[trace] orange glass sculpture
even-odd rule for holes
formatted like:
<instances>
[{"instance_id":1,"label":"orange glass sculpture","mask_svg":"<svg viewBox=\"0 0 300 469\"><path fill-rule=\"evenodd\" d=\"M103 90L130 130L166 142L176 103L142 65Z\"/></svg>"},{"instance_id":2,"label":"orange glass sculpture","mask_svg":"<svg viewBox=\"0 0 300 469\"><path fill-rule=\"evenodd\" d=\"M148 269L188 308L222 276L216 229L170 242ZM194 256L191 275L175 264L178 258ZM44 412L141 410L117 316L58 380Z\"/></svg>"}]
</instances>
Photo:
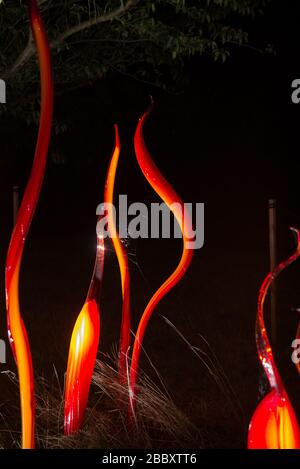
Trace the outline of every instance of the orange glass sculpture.
<instances>
[{"instance_id":1,"label":"orange glass sculpture","mask_svg":"<svg viewBox=\"0 0 300 469\"><path fill-rule=\"evenodd\" d=\"M97 354L100 334L100 322L99 299L102 281L105 252L104 238L100 232L97 236L96 259L91 282L87 297L83 307L76 321L72 334L69 350L68 362L66 380L65 399L64 418L64 431L65 435L70 435L78 431L81 427L87 403L93 371Z\"/></svg>"},{"instance_id":2,"label":"orange glass sculpture","mask_svg":"<svg viewBox=\"0 0 300 469\"><path fill-rule=\"evenodd\" d=\"M126 250L121 241L118 235L115 223L114 214L112 209L113 207L114 189L116 173L120 154L120 143L117 125L115 128L115 135L116 145L109 166L105 186L104 201L107 207L108 227L109 234L112 241L117 256L121 277L122 299L123 299L122 308L122 317L119 352L119 374L120 380L124 385L127 379L126 375L127 365L127 357L130 344L130 326L131 322L130 315L130 274L128 264L128 258Z\"/></svg>"},{"instance_id":3,"label":"orange glass sculpture","mask_svg":"<svg viewBox=\"0 0 300 469\"><path fill-rule=\"evenodd\" d=\"M261 287L259 294L256 327L256 342L259 358L268 379L271 390L262 400L256 409L249 426L248 437L248 449L300 449L300 432L298 422L275 363L272 351L266 330L264 319L264 302L270 286L272 282L282 271L299 257L300 253L300 231L292 228L297 237L297 247L296 252L285 261L280 264L271 272L266 277Z\"/></svg>"},{"instance_id":4,"label":"orange glass sculpture","mask_svg":"<svg viewBox=\"0 0 300 469\"><path fill-rule=\"evenodd\" d=\"M103 230L97 231L97 246L95 266L87 298L74 326L69 351L66 381L65 399L64 420L64 432L67 436L78 431L82 424L88 398L92 376L95 364L98 349L100 333L100 315L99 302L103 273L105 253L105 243ZM106 179L105 188L105 197L106 201L113 200L114 183L120 149L120 145L117 126L115 126L115 146ZM114 244L118 245L116 241L117 237L113 218L111 212L108 213L109 225L109 229L115 236ZM123 252L118 254L118 259L123 260ZM127 260L124 255L124 265L127 266ZM101 222L99 226L103 229ZM129 330L130 326L126 324Z\"/></svg>"},{"instance_id":5,"label":"orange glass sculpture","mask_svg":"<svg viewBox=\"0 0 300 469\"><path fill-rule=\"evenodd\" d=\"M41 79L41 107L39 131L32 170L23 198L9 246L6 263L6 297L8 332L9 340L12 348L18 371L21 407L22 427L22 448L34 448L34 422L35 416L34 385L32 359L27 335L20 311L19 298L19 275L24 245L39 197L44 175L51 129L53 106L53 90L51 66L49 46L41 17L35 0L30 0L28 4L31 27L38 51Z\"/></svg>"},{"instance_id":6,"label":"orange glass sculpture","mask_svg":"<svg viewBox=\"0 0 300 469\"><path fill-rule=\"evenodd\" d=\"M136 157L139 165L145 177L153 189L161 198L170 209L174 215L179 225L183 235L183 252L179 264L175 270L154 294L147 305L140 320L134 342L130 372L130 406L129 413L132 417L135 409L137 378L138 380L139 363L142 345L143 340L147 326L154 310L165 295L179 282L186 272L191 262L193 255L193 249L189 248L188 243L193 240L192 229L192 223L190 215L185 209L184 204L172 187L160 172L151 157L148 151L143 138L143 126L153 106L152 104L139 121L135 134L134 142Z\"/></svg>"}]
</instances>

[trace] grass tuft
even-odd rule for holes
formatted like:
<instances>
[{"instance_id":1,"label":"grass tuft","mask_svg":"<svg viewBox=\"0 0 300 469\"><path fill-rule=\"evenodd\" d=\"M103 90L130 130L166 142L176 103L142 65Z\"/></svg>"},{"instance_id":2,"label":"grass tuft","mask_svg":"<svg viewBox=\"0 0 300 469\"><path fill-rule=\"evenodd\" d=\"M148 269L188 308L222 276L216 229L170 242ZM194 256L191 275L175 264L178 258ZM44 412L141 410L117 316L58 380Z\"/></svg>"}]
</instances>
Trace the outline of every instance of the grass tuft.
<instances>
[{"instance_id":1,"label":"grass tuft","mask_svg":"<svg viewBox=\"0 0 300 469\"><path fill-rule=\"evenodd\" d=\"M120 384L113 360L106 356L104 360L97 360L93 377L90 395L90 404L87 409L83 429L76 435L69 437L63 436L63 390L60 385L58 377L55 369L52 381L48 381L42 377L36 380L36 444L38 448L50 449L103 448L200 448L206 446L204 437L200 432L174 403L167 392L163 391L142 372L138 386L137 405L138 410L133 424L128 427L128 387ZM5 403L0 407L0 448L19 448L21 437L20 432L21 424L18 406L12 406ZM12 372L5 372L8 378L15 384L16 398L18 394L18 383L17 378Z\"/></svg>"}]
</instances>

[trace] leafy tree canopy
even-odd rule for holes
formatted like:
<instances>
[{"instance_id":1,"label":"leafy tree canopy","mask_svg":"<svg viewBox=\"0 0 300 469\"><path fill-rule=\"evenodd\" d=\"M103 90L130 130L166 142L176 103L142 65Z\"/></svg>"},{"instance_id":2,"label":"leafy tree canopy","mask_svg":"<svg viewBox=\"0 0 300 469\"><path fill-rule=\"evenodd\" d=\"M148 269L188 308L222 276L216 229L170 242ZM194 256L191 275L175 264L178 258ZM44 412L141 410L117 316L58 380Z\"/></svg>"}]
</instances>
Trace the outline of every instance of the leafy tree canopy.
<instances>
[{"instance_id":1,"label":"leafy tree canopy","mask_svg":"<svg viewBox=\"0 0 300 469\"><path fill-rule=\"evenodd\" d=\"M245 45L248 41L247 28L240 28L241 24L248 24L247 20L259 15L270 0L110 0L40 0L39 4L47 30L52 51L56 90L62 91L90 83L102 78L112 72L117 72L164 87L172 87L178 85L186 61L189 57L206 54L214 60L225 62L233 45ZM7 81L10 97L7 109L13 113L22 114L25 105L27 114L30 106L33 113L35 99L39 93L39 77L34 44L28 21L25 1L17 0L0 0L0 77Z\"/></svg>"}]
</instances>

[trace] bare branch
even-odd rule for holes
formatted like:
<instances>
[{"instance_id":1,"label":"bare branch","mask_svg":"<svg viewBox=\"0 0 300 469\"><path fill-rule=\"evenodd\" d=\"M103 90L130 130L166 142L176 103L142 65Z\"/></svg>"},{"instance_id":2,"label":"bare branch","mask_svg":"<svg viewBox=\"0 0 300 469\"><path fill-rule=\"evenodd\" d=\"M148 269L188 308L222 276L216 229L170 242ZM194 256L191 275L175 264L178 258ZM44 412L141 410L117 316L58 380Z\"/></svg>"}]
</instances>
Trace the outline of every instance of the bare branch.
<instances>
[{"instance_id":1,"label":"bare branch","mask_svg":"<svg viewBox=\"0 0 300 469\"><path fill-rule=\"evenodd\" d=\"M106 22L111 21L123 15L139 3L139 0L128 0L124 5L122 1L119 7L113 11L103 15L90 19L70 28L62 33L57 38L50 42L50 48L56 48L63 44L65 40L71 36L87 29L98 24ZM15 73L18 69L22 68L29 59L34 55L35 49L34 43L32 39L32 35L30 31L30 33L27 45L17 58L13 64L5 71L0 75L2 79L6 80ZM42 1L40 4L44 2Z\"/></svg>"},{"instance_id":2,"label":"bare branch","mask_svg":"<svg viewBox=\"0 0 300 469\"><path fill-rule=\"evenodd\" d=\"M101 23L110 21L125 14L128 10L135 6L140 0L128 0L124 6L122 1L120 7L113 11L104 15L90 19L79 24L71 28L58 36L58 38L51 43L51 47L56 47L63 43L67 38L84 30Z\"/></svg>"},{"instance_id":3,"label":"bare branch","mask_svg":"<svg viewBox=\"0 0 300 469\"><path fill-rule=\"evenodd\" d=\"M12 65L5 71L1 74L1 78L5 80L6 80L12 75L28 61L34 53L35 49L33 41L32 34L31 30L30 29L28 41L26 46L20 54Z\"/></svg>"}]
</instances>

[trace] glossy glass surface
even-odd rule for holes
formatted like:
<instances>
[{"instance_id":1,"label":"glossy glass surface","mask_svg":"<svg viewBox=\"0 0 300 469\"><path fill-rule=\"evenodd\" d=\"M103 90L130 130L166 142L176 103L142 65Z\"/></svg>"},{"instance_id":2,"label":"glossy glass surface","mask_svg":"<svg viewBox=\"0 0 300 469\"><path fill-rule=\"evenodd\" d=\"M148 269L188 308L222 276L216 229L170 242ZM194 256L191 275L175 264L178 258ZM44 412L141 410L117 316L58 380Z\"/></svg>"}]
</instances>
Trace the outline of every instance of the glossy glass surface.
<instances>
[{"instance_id":1,"label":"glossy glass surface","mask_svg":"<svg viewBox=\"0 0 300 469\"><path fill-rule=\"evenodd\" d=\"M8 250L6 264L6 297L8 332L9 339L15 359L18 371L21 406L22 428L22 448L34 448L34 419L35 413L34 390L33 369L30 348L25 326L22 319L19 302L19 275L24 245L36 207L39 197L44 175L52 123L53 105L53 90L51 64L49 47L46 34L36 1L30 0L28 4L29 17L33 35L37 47L41 79L41 106L39 130L32 170L22 201Z\"/></svg>"},{"instance_id":2,"label":"glossy glass surface","mask_svg":"<svg viewBox=\"0 0 300 469\"><path fill-rule=\"evenodd\" d=\"M256 342L259 359L263 367L269 382L271 390L259 404L253 416L249 426L248 439L248 449L300 449L300 432L298 423L293 409L288 397L275 363L264 320L264 305L266 296L272 282L284 269L295 261L300 255L300 231L292 228L297 238L297 248L294 254L285 261L281 263L271 272L266 277L260 289L258 303L256 326Z\"/></svg>"},{"instance_id":3,"label":"glossy glass surface","mask_svg":"<svg viewBox=\"0 0 300 469\"><path fill-rule=\"evenodd\" d=\"M126 372L127 368L127 357L130 344L130 326L131 322L130 313L130 274L128 264L128 259L127 252L119 237L116 227L112 209L114 198L114 192L115 180L120 152L120 143L117 125L115 127L115 137L116 145L109 166L106 179L104 198L104 202L107 204L108 214L108 230L117 256L121 277L122 301L122 319L120 336L119 355L119 376L122 383L125 384L127 380Z\"/></svg>"},{"instance_id":4,"label":"glossy glass surface","mask_svg":"<svg viewBox=\"0 0 300 469\"><path fill-rule=\"evenodd\" d=\"M183 234L183 249L181 258L179 264L175 270L154 294L147 305L140 320L134 342L130 372L130 406L129 413L133 417L135 407L136 393L140 357L143 339L150 319L157 306L164 296L179 282L186 272L191 262L193 255L193 250L187 248L189 242L193 238L192 234L192 222L189 214L185 212L183 202L172 187L160 172L149 153L145 144L143 136L143 128L147 118L152 108L152 105L140 119L136 129L134 143L136 156L139 166L148 182L154 190L172 211L178 223Z\"/></svg>"},{"instance_id":5,"label":"glossy glass surface","mask_svg":"<svg viewBox=\"0 0 300 469\"><path fill-rule=\"evenodd\" d=\"M105 241L103 232L97 232L97 241L96 258L94 270L87 297L84 305L76 321L72 335L69 350L66 383L64 418L64 433L67 435L78 432L82 425L87 404L90 387L98 349L100 334L100 309L99 304L103 275L105 255ZM120 150L120 145L117 126L115 128L115 145L108 171L106 176L104 200L108 202L113 201L114 185L116 172ZM117 235L112 214L108 213L109 228L115 237L114 244L117 248L118 260L123 262L122 266L125 270L127 266L127 258ZM130 322L126 324L127 333L125 346L127 351L130 326ZM127 280L124 284L125 297L127 296ZM122 274L126 280L126 271L121 270ZM128 301L128 315L129 313L129 299ZM125 329L123 324L123 334Z\"/></svg>"}]
</instances>

